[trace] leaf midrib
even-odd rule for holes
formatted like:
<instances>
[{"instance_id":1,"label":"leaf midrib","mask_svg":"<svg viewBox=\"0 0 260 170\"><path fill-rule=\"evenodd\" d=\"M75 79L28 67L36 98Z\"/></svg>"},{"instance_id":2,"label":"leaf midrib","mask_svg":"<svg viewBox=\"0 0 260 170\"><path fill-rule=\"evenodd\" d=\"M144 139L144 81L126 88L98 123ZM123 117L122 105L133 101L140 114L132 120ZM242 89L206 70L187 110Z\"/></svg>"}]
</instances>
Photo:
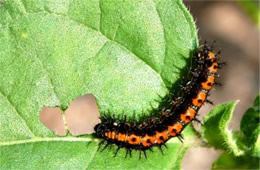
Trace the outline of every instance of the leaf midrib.
<instances>
[{"instance_id":1,"label":"leaf midrib","mask_svg":"<svg viewBox=\"0 0 260 170\"><path fill-rule=\"evenodd\" d=\"M5 142L0 142L0 146L6 146L11 145L24 144L40 142L52 142L50 141L57 142L88 142L98 142L98 139L95 139L87 137L34 137L30 139L18 140L11 141Z\"/></svg>"},{"instance_id":2,"label":"leaf midrib","mask_svg":"<svg viewBox=\"0 0 260 170\"><path fill-rule=\"evenodd\" d=\"M22 144L34 143L41 142L94 142L98 143L100 141L99 139L95 139L90 137L78 137L70 136L68 137L35 137L28 139L17 140L5 142L0 142L0 147L3 146L17 145ZM175 138L173 138L169 140L168 139L167 143L179 143L179 141ZM184 145L186 145L185 143ZM189 145L188 143L187 145Z\"/></svg>"}]
</instances>

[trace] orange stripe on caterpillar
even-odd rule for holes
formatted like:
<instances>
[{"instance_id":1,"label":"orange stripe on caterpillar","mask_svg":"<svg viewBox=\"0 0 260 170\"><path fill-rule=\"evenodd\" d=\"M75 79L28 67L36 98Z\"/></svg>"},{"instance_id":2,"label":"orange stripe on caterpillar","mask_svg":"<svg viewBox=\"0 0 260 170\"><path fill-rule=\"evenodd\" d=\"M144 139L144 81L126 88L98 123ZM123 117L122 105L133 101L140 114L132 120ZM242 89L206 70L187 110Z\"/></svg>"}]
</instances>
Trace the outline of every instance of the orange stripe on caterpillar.
<instances>
[{"instance_id":1,"label":"orange stripe on caterpillar","mask_svg":"<svg viewBox=\"0 0 260 170\"><path fill-rule=\"evenodd\" d=\"M183 130L184 126L178 122L177 121L174 125L170 126L168 126L168 131L172 137L176 136L178 134Z\"/></svg>"},{"instance_id":2,"label":"orange stripe on caterpillar","mask_svg":"<svg viewBox=\"0 0 260 170\"><path fill-rule=\"evenodd\" d=\"M116 132L106 132L105 135L106 137L111 139L115 139L116 134L114 133Z\"/></svg>"},{"instance_id":3,"label":"orange stripe on caterpillar","mask_svg":"<svg viewBox=\"0 0 260 170\"><path fill-rule=\"evenodd\" d=\"M118 133L117 138L118 141L122 142L126 142L128 138L127 139L127 135L122 133Z\"/></svg>"},{"instance_id":4,"label":"orange stripe on caterpillar","mask_svg":"<svg viewBox=\"0 0 260 170\"><path fill-rule=\"evenodd\" d=\"M192 104L197 107L201 107L204 102L205 102L207 95L205 92L201 91L200 91L196 97L197 98L193 98L192 100Z\"/></svg>"},{"instance_id":5,"label":"orange stripe on caterpillar","mask_svg":"<svg viewBox=\"0 0 260 170\"><path fill-rule=\"evenodd\" d=\"M218 63L216 62L214 62L211 67L208 68L210 72L215 73L218 71Z\"/></svg>"},{"instance_id":6,"label":"orange stripe on caterpillar","mask_svg":"<svg viewBox=\"0 0 260 170\"><path fill-rule=\"evenodd\" d=\"M156 131L156 141L158 144L165 143L165 141L169 140L168 139L168 135L166 131L164 131L160 132Z\"/></svg>"},{"instance_id":7,"label":"orange stripe on caterpillar","mask_svg":"<svg viewBox=\"0 0 260 170\"><path fill-rule=\"evenodd\" d=\"M194 118L196 114L196 112L193 108L189 107L186 111L185 113L181 114L180 119L181 117L181 120L187 124L191 122Z\"/></svg>"},{"instance_id":8,"label":"orange stripe on caterpillar","mask_svg":"<svg viewBox=\"0 0 260 170\"><path fill-rule=\"evenodd\" d=\"M208 76L206 81L201 83L203 89L208 90L209 90L213 87L215 80L215 76L211 75L209 76Z\"/></svg>"},{"instance_id":9,"label":"orange stripe on caterpillar","mask_svg":"<svg viewBox=\"0 0 260 170\"><path fill-rule=\"evenodd\" d=\"M138 136L134 134L131 134L129 137L128 143L134 145L140 145L141 143L141 136Z\"/></svg>"},{"instance_id":10,"label":"orange stripe on caterpillar","mask_svg":"<svg viewBox=\"0 0 260 170\"><path fill-rule=\"evenodd\" d=\"M152 146L155 142L155 140L156 140L154 136L150 136L146 134L142 139L142 144L145 148L146 147Z\"/></svg>"},{"instance_id":11,"label":"orange stripe on caterpillar","mask_svg":"<svg viewBox=\"0 0 260 170\"><path fill-rule=\"evenodd\" d=\"M216 58L215 54L213 52L209 52L208 57L211 61L212 62L214 62Z\"/></svg>"}]
</instances>

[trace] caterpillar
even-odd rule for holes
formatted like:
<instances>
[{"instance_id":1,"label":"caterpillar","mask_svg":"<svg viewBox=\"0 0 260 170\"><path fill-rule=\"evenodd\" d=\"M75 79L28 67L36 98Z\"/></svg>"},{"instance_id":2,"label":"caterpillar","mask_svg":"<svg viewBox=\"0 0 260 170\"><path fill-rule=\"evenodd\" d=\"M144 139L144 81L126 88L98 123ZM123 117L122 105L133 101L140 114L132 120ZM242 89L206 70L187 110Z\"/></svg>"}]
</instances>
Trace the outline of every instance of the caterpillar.
<instances>
[{"instance_id":1,"label":"caterpillar","mask_svg":"<svg viewBox=\"0 0 260 170\"><path fill-rule=\"evenodd\" d=\"M218 71L224 63L219 63L219 58L220 50L217 54L213 50L214 42L211 47L205 42L192 56L195 62L195 66L190 69L191 76L183 83L180 93L174 97L167 97L162 107L158 108L159 116L148 117L141 121L135 122L127 121L125 116L124 120L117 120L114 116L105 115L101 116L101 122L94 127L96 137L103 139L100 143L100 145L106 144L101 151L105 149L110 145L114 145L118 146L114 155L115 157L121 148L127 148L126 155L131 154L132 150L139 150L139 158L143 152L146 159L147 158L146 153L147 149L152 151L152 147L158 146L162 153L162 146L167 147L166 143L170 138L177 137L182 141L183 138L181 133L186 126L194 120L199 121L196 118L198 111L205 102L211 103L207 98L210 90L211 90L214 84L216 84L215 80L218 74Z\"/></svg>"}]
</instances>

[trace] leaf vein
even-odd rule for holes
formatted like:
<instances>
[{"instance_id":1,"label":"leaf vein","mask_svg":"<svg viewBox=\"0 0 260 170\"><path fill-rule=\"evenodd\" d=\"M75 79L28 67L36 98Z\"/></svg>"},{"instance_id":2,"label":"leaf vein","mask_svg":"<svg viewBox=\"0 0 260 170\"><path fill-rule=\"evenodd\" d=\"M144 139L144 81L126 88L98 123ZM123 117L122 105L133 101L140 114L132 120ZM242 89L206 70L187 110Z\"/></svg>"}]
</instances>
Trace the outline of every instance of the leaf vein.
<instances>
[{"instance_id":1,"label":"leaf vein","mask_svg":"<svg viewBox=\"0 0 260 170\"><path fill-rule=\"evenodd\" d=\"M162 22L160 14L158 10L155 2L153 1L155 0L151 0L151 1L155 8L156 13L158 16L160 23L163 33L163 37L165 42L164 45L164 49L165 47L164 52L164 57L163 68L166 62L167 50L167 41L165 31L165 29L163 25L163 22Z\"/></svg>"},{"instance_id":2,"label":"leaf vein","mask_svg":"<svg viewBox=\"0 0 260 170\"><path fill-rule=\"evenodd\" d=\"M6 96L0 88L0 93L6 100L10 105L11 106L12 106L14 110L17 114L22 120L28 129L30 134L28 134L32 137L36 136L35 135L31 129L30 128L28 124L24 118L21 114L17 109L14 104L7 96L7 94Z\"/></svg>"},{"instance_id":3,"label":"leaf vein","mask_svg":"<svg viewBox=\"0 0 260 170\"><path fill-rule=\"evenodd\" d=\"M86 62L92 58L95 58L100 52L108 42L107 40L96 53L94 57L88 58L84 61L81 63L83 63L82 66L86 65L85 64L85 62Z\"/></svg>"},{"instance_id":4,"label":"leaf vein","mask_svg":"<svg viewBox=\"0 0 260 170\"><path fill-rule=\"evenodd\" d=\"M134 56L138 58L145 64L149 66L153 71L159 75L159 77L162 81L164 86L166 86L166 80L163 79L159 71L157 70L139 56L135 53L119 42L115 40L113 40L111 39L101 32L101 30L99 31L96 30L83 23L80 22L73 19L68 16L60 14L55 13L45 10L47 13L57 15L55 16L66 17L72 21L87 28L99 33L102 36L108 40L115 43L117 45L123 49L130 53ZM29 13L32 14L37 14L37 12L32 12L34 13ZM101 21L101 16L100 19ZM101 23L100 24L101 26Z\"/></svg>"},{"instance_id":5,"label":"leaf vein","mask_svg":"<svg viewBox=\"0 0 260 170\"><path fill-rule=\"evenodd\" d=\"M102 13L101 4L101 0L98 1L99 5L100 14L99 23L99 32L101 32L101 27ZM84 25L85 25L85 24L84 23Z\"/></svg>"},{"instance_id":6,"label":"leaf vein","mask_svg":"<svg viewBox=\"0 0 260 170\"><path fill-rule=\"evenodd\" d=\"M45 71L48 79L49 79L50 85L51 85L56 98L59 100L59 103L60 103L60 99L59 99L58 94L56 90L52 80L49 74L48 73L48 72L45 68L43 63L40 59L37 54L34 55L35 57L39 62L39 63L44 71Z\"/></svg>"},{"instance_id":7,"label":"leaf vein","mask_svg":"<svg viewBox=\"0 0 260 170\"><path fill-rule=\"evenodd\" d=\"M95 152L93 151L90 156L90 158L88 162L85 167L87 167L84 169L87 169L91 163L92 161L95 157L95 155L97 151L97 150L96 148ZM99 147L95 147L97 148Z\"/></svg>"}]
</instances>

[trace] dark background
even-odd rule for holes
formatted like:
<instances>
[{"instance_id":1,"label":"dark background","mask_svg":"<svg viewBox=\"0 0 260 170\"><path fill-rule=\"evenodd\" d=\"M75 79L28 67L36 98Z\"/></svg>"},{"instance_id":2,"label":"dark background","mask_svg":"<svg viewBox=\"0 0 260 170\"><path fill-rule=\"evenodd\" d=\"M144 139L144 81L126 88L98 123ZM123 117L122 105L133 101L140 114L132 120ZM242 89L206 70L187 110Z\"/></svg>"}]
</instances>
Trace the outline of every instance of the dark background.
<instances>
[{"instance_id":1,"label":"dark background","mask_svg":"<svg viewBox=\"0 0 260 170\"><path fill-rule=\"evenodd\" d=\"M239 130L240 121L244 113L252 104L254 99L259 92L259 27L249 15L239 1L206 1L188 0L184 2L195 19L201 44L206 40L211 43L212 41L216 40L216 50L220 49L222 61L228 62L227 64L220 72L221 77L216 80L222 84L222 86L217 86L211 91L209 99L216 105L229 101L240 100L235 110L232 120L229 125L230 129L235 130ZM212 162L220 155L221 151L214 150L213 148L206 148L198 147L189 150L186 154L182 165L183 169L211 169ZM200 110L200 120L214 107L207 104ZM259 5L258 1L255 3ZM198 129L199 127L195 124Z\"/></svg>"}]
</instances>

